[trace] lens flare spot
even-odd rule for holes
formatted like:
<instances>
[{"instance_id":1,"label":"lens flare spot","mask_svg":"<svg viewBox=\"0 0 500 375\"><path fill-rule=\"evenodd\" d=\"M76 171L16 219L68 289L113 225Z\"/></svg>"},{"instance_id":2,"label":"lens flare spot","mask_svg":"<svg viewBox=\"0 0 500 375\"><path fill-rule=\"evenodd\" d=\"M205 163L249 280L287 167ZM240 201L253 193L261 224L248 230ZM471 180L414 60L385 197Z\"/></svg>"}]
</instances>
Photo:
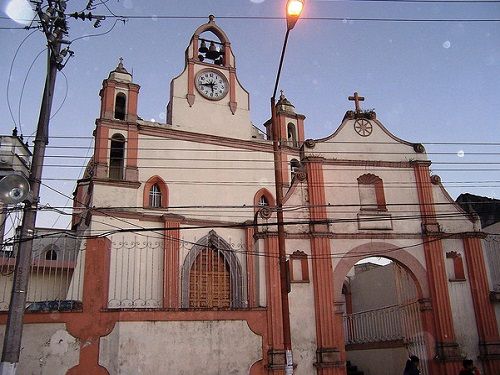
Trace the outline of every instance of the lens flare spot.
<instances>
[{"instance_id":1,"label":"lens flare spot","mask_svg":"<svg viewBox=\"0 0 500 375\"><path fill-rule=\"evenodd\" d=\"M35 16L35 12L34 11L27 0L11 0L6 4L5 12L7 16L17 23L24 25L29 25Z\"/></svg>"},{"instance_id":2,"label":"lens flare spot","mask_svg":"<svg viewBox=\"0 0 500 375\"><path fill-rule=\"evenodd\" d=\"M442 48L449 49L451 46L451 42L449 40L445 40L447 41L443 42L442 46L444 47Z\"/></svg>"}]
</instances>

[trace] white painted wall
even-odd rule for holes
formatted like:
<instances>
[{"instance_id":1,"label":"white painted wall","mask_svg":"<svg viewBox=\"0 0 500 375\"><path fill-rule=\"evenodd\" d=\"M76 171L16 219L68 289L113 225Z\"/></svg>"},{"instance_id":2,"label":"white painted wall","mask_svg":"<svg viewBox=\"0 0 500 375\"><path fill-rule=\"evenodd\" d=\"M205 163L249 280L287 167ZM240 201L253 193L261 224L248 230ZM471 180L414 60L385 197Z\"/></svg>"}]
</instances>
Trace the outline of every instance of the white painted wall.
<instances>
[{"instance_id":1,"label":"white painted wall","mask_svg":"<svg viewBox=\"0 0 500 375\"><path fill-rule=\"evenodd\" d=\"M121 322L116 324L113 330L108 336L101 338L100 353L100 365L106 367L111 375L152 375L165 374L188 375L196 374L213 375L247 375L251 366L262 357L262 346L261 337L253 333L244 321L201 321L197 322Z\"/></svg>"}]
</instances>

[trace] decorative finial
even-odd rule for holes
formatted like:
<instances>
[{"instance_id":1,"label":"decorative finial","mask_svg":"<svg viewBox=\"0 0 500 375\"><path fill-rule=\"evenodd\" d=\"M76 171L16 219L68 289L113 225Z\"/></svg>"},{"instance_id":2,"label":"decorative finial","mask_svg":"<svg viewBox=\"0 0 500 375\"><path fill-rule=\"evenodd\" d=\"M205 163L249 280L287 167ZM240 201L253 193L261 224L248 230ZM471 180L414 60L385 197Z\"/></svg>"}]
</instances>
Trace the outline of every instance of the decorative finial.
<instances>
[{"instance_id":1,"label":"decorative finial","mask_svg":"<svg viewBox=\"0 0 500 375\"><path fill-rule=\"evenodd\" d=\"M209 23L215 23L215 16L211 14L210 16L209 14Z\"/></svg>"},{"instance_id":2,"label":"decorative finial","mask_svg":"<svg viewBox=\"0 0 500 375\"><path fill-rule=\"evenodd\" d=\"M286 99L285 98L283 90L280 90L280 100Z\"/></svg>"},{"instance_id":3,"label":"decorative finial","mask_svg":"<svg viewBox=\"0 0 500 375\"><path fill-rule=\"evenodd\" d=\"M128 73L126 69L124 67L123 62L123 58L121 57L120 56L118 65L115 70L117 72L124 73Z\"/></svg>"},{"instance_id":4,"label":"decorative finial","mask_svg":"<svg viewBox=\"0 0 500 375\"><path fill-rule=\"evenodd\" d=\"M17 128L16 126L12 131L12 136L17 137L18 133Z\"/></svg>"}]
</instances>

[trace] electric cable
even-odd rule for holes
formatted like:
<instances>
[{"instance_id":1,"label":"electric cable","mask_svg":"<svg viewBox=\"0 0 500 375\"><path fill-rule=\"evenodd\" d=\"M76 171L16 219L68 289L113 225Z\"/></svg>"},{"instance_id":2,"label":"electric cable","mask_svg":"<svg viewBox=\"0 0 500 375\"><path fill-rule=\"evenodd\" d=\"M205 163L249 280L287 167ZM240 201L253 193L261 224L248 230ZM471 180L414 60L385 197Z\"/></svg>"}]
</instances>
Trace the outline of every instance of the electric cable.
<instances>
[{"instance_id":1,"label":"electric cable","mask_svg":"<svg viewBox=\"0 0 500 375\"><path fill-rule=\"evenodd\" d=\"M12 72L16 58L21 48L27 39L33 35L37 30L33 30L35 31L30 32L20 43L16 49L16 50L10 64L9 72L7 80L6 95L7 104L11 118L13 122L15 127L17 128L18 124L17 126L13 113L9 97L10 92L9 94L10 85L12 77ZM19 130L22 135L22 131L21 124L19 124Z\"/></svg>"},{"instance_id":2,"label":"electric cable","mask_svg":"<svg viewBox=\"0 0 500 375\"><path fill-rule=\"evenodd\" d=\"M18 106L18 122L20 125L20 128L22 123L21 119L21 115L22 101L27 80L28 80L29 74L35 63L41 54L48 50L45 48L39 52L33 60L29 67L24 79L23 82L19 99Z\"/></svg>"}]
</instances>

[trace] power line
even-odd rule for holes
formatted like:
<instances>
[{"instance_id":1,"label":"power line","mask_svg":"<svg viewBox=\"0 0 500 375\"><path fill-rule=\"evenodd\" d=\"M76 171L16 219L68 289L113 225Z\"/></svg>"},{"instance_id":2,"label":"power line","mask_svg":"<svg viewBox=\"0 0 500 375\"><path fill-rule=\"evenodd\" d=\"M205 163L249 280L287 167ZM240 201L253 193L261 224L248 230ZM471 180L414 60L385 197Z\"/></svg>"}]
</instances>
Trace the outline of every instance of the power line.
<instances>
[{"instance_id":1,"label":"power line","mask_svg":"<svg viewBox=\"0 0 500 375\"><path fill-rule=\"evenodd\" d=\"M307 17L303 16L300 21L330 21L347 22L351 21L356 22L384 22L407 23L453 23L457 22L462 23L487 23L491 22L493 23L500 22L499 18L491 18L487 19L483 18L418 18L399 18L359 17L330 17L326 16L316 17ZM126 20L196 20L201 19L205 20L207 16L177 15L107 15L105 16L95 16L97 17L116 18L121 21ZM284 17L274 16L217 16L217 19L224 20L271 21L283 21ZM0 19L9 19L9 17L2 16ZM489 1L486 3L493 3L493 1Z\"/></svg>"},{"instance_id":2,"label":"power line","mask_svg":"<svg viewBox=\"0 0 500 375\"><path fill-rule=\"evenodd\" d=\"M489 22L500 22L500 19L495 18L487 19L455 18L422 18L418 19L412 18L389 18L367 17L330 17L326 16L318 17L307 17L301 17L301 21L337 21L344 22L348 21L363 22L399 22L403 23L432 22L478 22L482 23ZM150 20L154 18L156 20L189 20L206 19L206 16L170 15L108 15L107 18L117 18L133 20ZM276 21L283 21L284 17L274 16L217 16L217 19L224 20L243 20Z\"/></svg>"},{"instance_id":3,"label":"power line","mask_svg":"<svg viewBox=\"0 0 500 375\"><path fill-rule=\"evenodd\" d=\"M500 146L500 142L480 142L460 141L440 142L428 140L428 141L418 142L425 145L470 145L485 146L483 145L492 146ZM379 145L394 144L394 141L344 141L330 140L322 141L319 139L315 139L320 143L350 144L375 144ZM138 140L159 141L163 142L165 141L178 142L178 140L174 138L164 138L160 136L153 137L145 136L140 136ZM94 136L75 136L53 135L50 139L94 139ZM155 150L158 148L143 148L139 147L134 149L146 149ZM185 150L185 148L168 148L174 150ZM242 152L256 152L253 150L242 150ZM201 149L199 150L214 151L214 149ZM235 146L220 145L224 147L233 147ZM252 143L259 144L254 139ZM165 130L172 130L166 127L165 127ZM261 139L264 143L267 140ZM186 142L191 142L188 140L183 140ZM171 124L162 124L166 126Z\"/></svg>"}]
</instances>

